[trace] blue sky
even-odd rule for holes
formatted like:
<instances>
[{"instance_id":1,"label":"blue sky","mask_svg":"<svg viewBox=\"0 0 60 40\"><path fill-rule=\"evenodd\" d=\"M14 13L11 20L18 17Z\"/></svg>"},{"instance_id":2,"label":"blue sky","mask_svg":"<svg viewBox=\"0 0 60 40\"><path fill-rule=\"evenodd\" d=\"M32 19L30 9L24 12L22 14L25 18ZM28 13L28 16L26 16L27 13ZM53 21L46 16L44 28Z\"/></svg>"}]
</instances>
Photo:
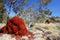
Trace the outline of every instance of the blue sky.
<instances>
[{"instance_id":1,"label":"blue sky","mask_svg":"<svg viewBox=\"0 0 60 40\"><path fill-rule=\"evenodd\" d=\"M48 10L49 8L52 12L52 16L59 16L60 18L60 0L52 0L51 3L50 2L47 6ZM38 8L38 4L37 0L30 0L30 4L34 2L36 3L36 6L33 8Z\"/></svg>"},{"instance_id":2,"label":"blue sky","mask_svg":"<svg viewBox=\"0 0 60 40\"><path fill-rule=\"evenodd\" d=\"M52 0L52 2L47 6L52 12L52 16L59 16L60 18L60 0Z\"/></svg>"},{"instance_id":3,"label":"blue sky","mask_svg":"<svg viewBox=\"0 0 60 40\"><path fill-rule=\"evenodd\" d=\"M49 8L52 12L52 16L59 16L60 18L60 0L52 0L51 3L50 2L47 6L48 10ZM28 4L28 6L31 6L32 2L33 3L37 4L33 7L33 9L37 9L39 4L38 5L38 1L36 0L30 0ZM14 15L14 11L13 13L12 10L10 15ZM26 8L28 8L27 5ZM7 9L8 11L8 6Z\"/></svg>"}]
</instances>

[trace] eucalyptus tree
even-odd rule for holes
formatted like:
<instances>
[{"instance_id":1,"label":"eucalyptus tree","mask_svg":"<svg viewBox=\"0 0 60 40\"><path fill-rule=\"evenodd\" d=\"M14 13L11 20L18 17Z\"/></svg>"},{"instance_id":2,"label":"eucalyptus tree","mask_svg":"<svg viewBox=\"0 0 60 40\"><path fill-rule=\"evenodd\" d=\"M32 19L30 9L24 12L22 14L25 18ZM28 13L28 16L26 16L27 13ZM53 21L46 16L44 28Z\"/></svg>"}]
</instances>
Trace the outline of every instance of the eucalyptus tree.
<instances>
[{"instance_id":1,"label":"eucalyptus tree","mask_svg":"<svg viewBox=\"0 0 60 40\"><path fill-rule=\"evenodd\" d=\"M43 7L48 5L52 0L38 0L40 4L40 9L43 5Z\"/></svg>"},{"instance_id":2,"label":"eucalyptus tree","mask_svg":"<svg viewBox=\"0 0 60 40\"><path fill-rule=\"evenodd\" d=\"M20 16L22 12L23 8L25 5L26 3L27 5L27 0L3 0L5 5L7 14L8 14L7 19L8 20L9 20L11 15L10 16L11 12L12 10L15 14L16 15Z\"/></svg>"},{"instance_id":3,"label":"eucalyptus tree","mask_svg":"<svg viewBox=\"0 0 60 40\"><path fill-rule=\"evenodd\" d=\"M40 5L39 6L39 12L42 13L44 12L46 14L51 15L51 10L47 9L46 6L53 0L39 0Z\"/></svg>"},{"instance_id":4,"label":"eucalyptus tree","mask_svg":"<svg viewBox=\"0 0 60 40\"><path fill-rule=\"evenodd\" d=\"M26 18L26 20L28 16L28 20L32 20L37 22L38 19L43 19L43 21L46 17L46 15L51 15L52 13L49 9L45 9L45 7L52 1L50 0L38 0L39 4L39 8L35 10L32 9L34 8L36 4L34 3L32 3L32 5L30 7L26 8L25 12L26 16L25 14ZM24 16L24 18L25 18L25 17Z\"/></svg>"},{"instance_id":5,"label":"eucalyptus tree","mask_svg":"<svg viewBox=\"0 0 60 40\"><path fill-rule=\"evenodd\" d=\"M39 14L37 18L38 19L42 19L42 21L48 16L52 14L51 10L47 8L47 5L53 0L38 0L39 4L39 9L36 10L40 13Z\"/></svg>"},{"instance_id":6,"label":"eucalyptus tree","mask_svg":"<svg viewBox=\"0 0 60 40\"><path fill-rule=\"evenodd\" d=\"M10 10L8 11L10 15L10 12L11 10L15 12L15 14L22 12L20 11L23 10L23 6L26 5L28 0L4 0L4 2L6 5L6 6L10 7L8 9Z\"/></svg>"},{"instance_id":7,"label":"eucalyptus tree","mask_svg":"<svg viewBox=\"0 0 60 40\"><path fill-rule=\"evenodd\" d=\"M4 19L6 22L6 14L5 16L6 12L5 5L3 1L4 0L0 0L0 21L1 23Z\"/></svg>"}]
</instances>

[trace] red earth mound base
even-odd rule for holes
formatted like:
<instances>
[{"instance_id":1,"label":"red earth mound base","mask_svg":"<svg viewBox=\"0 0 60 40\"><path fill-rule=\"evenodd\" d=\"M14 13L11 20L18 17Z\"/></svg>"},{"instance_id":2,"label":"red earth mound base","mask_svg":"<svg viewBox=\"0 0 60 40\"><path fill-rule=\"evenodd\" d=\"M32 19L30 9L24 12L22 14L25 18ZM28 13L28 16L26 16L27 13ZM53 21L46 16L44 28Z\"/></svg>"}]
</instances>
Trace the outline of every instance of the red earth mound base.
<instances>
[{"instance_id":1,"label":"red earth mound base","mask_svg":"<svg viewBox=\"0 0 60 40\"><path fill-rule=\"evenodd\" d=\"M8 20L7 24L1 29L0 28L0 33L2 33L13 34L22 36L26 36L31 35L31 38L33 34L32 33L28 31L22 18L20 18L16 16L12 18L13 19Z\"/></svg>"}]
</instances>

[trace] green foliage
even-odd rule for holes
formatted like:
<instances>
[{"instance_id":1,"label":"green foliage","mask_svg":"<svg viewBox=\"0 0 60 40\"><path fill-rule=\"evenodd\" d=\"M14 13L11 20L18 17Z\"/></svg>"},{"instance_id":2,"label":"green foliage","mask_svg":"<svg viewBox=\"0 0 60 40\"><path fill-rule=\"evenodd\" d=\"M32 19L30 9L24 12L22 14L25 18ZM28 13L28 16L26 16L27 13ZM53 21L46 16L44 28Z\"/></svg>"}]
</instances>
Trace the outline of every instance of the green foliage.
<instances>
[{"instance_id":1,"label":"green foliage","mask_svg":"<svg viewBox=\"0 0 60 40\"><path fill-rule=\"evenodd\" d=\"M0 3L4 1L2 0L0 0Z\"/></svg>"},{"instance_id":2,"label":"green foliage","mask_svg":"<svg viewBox=\"0 0 60 40\"><path fill-rule=\"evenodd\" d=\"M51 0L39 0L40 4L44 6L47 6L48 4L49 2L50 4Z\"/></svg>"},{"instance_id":3,"label":"green foliage","mask_svg":"<svg viewBox=\"0 0 60 40\"><path fill-rule=\"evenodd\" d=\"M51 15L53 13L48 9L44 11L46 15Z\"/></svg>"},{"instance_id":4,"label":"green foliage","mask_svg":"<svg viewBox=\"0 0 60 40\"><path fill-rule=\"evenodd\" d=\"M2 23L2 18L0 18L0 23Z\"/></svg>"},{"instance_id":5,"label":"green foliage","mask_svg":"<svg viewBox=\"0 0 60 40\"><path fill-rule=\"evenodd\" d=\"M1 15L0 19L0 23L2 23L2 22L5 18L7 16L4 16L4 13L6 13L5 4L4 6L3 0L0 0L0 15Z\"/></svg>"},{"instance_id":6,"label":"green foliage","mask_svg":"<svg viewBox=\"0 0 60 40\"><path fill-rule=\"evenodd\" d=\"M52 17L49 19L53 22L55 22L56 21L54 17Z\"/></svg>"}]
</instances>

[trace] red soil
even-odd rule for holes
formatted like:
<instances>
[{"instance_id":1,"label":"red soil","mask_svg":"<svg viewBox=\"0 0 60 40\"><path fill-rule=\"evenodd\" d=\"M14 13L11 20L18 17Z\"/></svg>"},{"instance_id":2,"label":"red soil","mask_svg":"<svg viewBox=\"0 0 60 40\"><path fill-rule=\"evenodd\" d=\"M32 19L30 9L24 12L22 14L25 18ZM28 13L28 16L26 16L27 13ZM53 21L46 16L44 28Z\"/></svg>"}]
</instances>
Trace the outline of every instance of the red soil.
<instances>
[{"instance_id":1,"label":"red soil","mask_svg":"<svg viewBox=\"0 0 60 40\"><path fill-rule=\"evenodd\" d=\"M45 23L49 24L50 22L51 21L47 19L45 22Z\"/></svg>"}]
</instances>

